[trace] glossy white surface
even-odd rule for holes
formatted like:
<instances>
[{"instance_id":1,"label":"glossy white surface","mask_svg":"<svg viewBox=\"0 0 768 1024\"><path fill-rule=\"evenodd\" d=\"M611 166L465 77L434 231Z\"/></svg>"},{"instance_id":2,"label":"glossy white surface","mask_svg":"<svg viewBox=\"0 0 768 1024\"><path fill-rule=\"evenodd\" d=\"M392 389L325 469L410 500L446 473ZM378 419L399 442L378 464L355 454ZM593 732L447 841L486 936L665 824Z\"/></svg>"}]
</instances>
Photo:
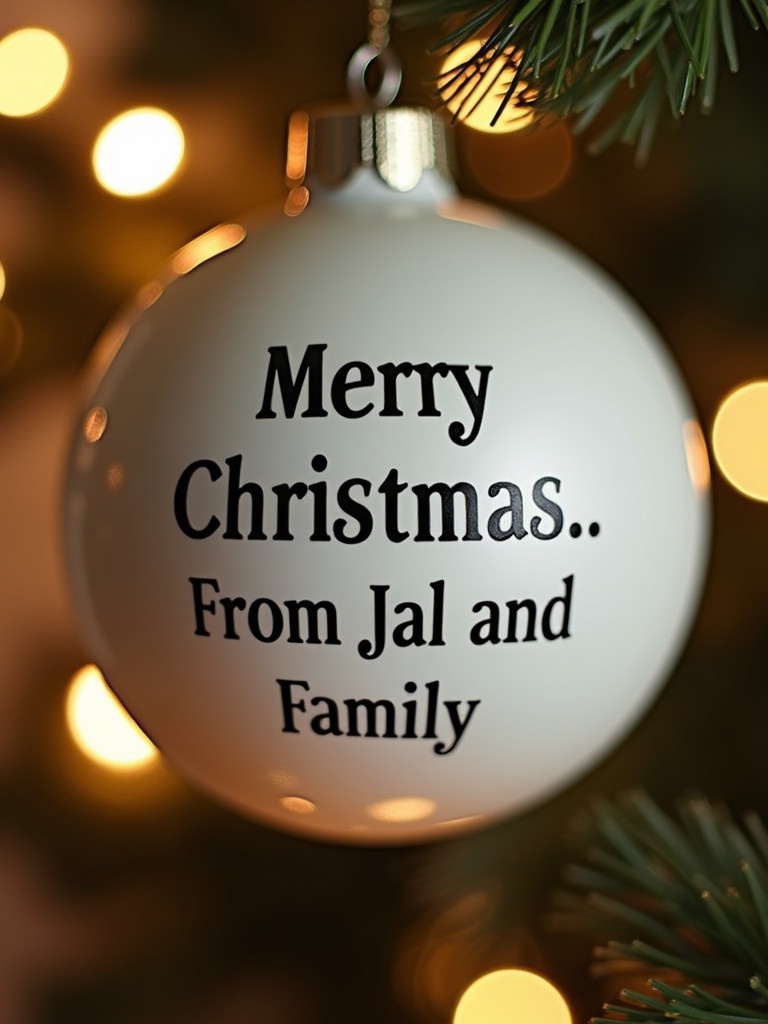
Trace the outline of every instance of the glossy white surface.
<instances>
[{"instance_id":1,"label":"glossy white surface","mask_svg":"<svg viewBox=\"0 0 768 1024\"><path fill-rule=\"evenodd\" d=\"M115 323L94 360L94 380L73 451L67 498L67 544L73 591L87 643L112 687L174 766L219 798L271 825L330 840L376 843L435 839L523 809L575 779L608 752L647 709L680 652L698 600L708 547L708 493L692 482L688 459L696 457L694 416L675 370L645 319L613 284L577 254L537 230L474 204L454 203L450 218L438 214L432 185L398 196L363 178L327 202L313 197L303 215L263 219L234 248L175 280L169 272L162 295L137 318ZM271 348L287 351L293 376L312 345L323 415L309 416L305 386L289 418L275 381L271 418L261 418ZM467 539L463 496L456 498L455 539L439 539L443 526L438 497L427 506L420 485L469 483L477 497L476 539ZM252 501L247 493L228 524L228 479L235 473L263 492L263 538L250 538ZM289 501L291 539L274 539L280 484L314 487ZM299 611L290 640L291 601L320 601L318 642L310 643L306 615ZM423 369L395 378L387 363L447 364L445 376ZM493 539L511 526L515 487L522 502L517 536ZM383 646L373 627L375 606L386 610ZM365 638L383 652L366 658ZM499 608L498 636L488 622Z\"/></svg>"}]
</instances>

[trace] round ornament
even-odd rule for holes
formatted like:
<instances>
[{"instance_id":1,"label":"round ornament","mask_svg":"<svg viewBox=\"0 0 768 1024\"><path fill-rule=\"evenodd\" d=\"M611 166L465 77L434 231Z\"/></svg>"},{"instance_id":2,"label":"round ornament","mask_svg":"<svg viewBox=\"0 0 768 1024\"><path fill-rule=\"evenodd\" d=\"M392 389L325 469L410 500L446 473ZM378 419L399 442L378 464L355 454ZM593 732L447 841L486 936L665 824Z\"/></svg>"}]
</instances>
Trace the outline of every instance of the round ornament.
<instances>
[{"instance_id":1,"label":"round ornament","mask_svg":"<svg viewBox=\"0 0 768 1024\"><path fill-rule=\"evenodd\" d=\"M285 210L249 226L224 225L184 247L98 347L71 462L66 502L66 534L72 589L87 643L114 691L175 768L218 798L270 825L322 839L362 843L428 841L523 810L574 780L607 753L646 710L681 650L699 597L708 540L707 461L700 430L676 371L645 318L604 274L551 236L483 205L460 200L442 174L442 135L432 115L418 109L294 118L289 159L293 185Z\"/></svg>"}]
</instances>

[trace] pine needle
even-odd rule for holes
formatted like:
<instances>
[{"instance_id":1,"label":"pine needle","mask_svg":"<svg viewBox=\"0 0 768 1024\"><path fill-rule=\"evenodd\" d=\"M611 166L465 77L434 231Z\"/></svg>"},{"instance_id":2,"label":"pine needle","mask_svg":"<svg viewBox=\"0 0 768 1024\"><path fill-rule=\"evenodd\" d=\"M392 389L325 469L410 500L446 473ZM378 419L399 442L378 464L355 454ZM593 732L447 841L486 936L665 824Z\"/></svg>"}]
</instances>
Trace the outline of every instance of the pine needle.
<instances>
[{"instance_id":1,"label":"pine needle","mask_svg":"<svg viewBox=\"0 0 768 1024\"><path fill-rule=\"evenodd\" d=\"M723 56L731 73L739 68L733 11L738 11L753 28L768 27L768 0L401 0L394 13L405 24L439 24L450 18L456 24L439 35L432 49L449 53L470 40L477 42L477 52L461 66L471 72L476 104L499 54L525 70L533 107L538 114L580 115L577 123L581 130L594 122L616 95L623 97L624 107L602 131L598 148L620 138L636 147L639 158L647 156L663 109L668 99L673 119L683 115L699 88L701 109L709 112L716 103L719 64ZM436 82L437 99L444 103L451 97L442 78ZM513 97L514 90L507 90L494 117L495 122Z\"/></svg>"},{"instance_id":2,"label":"pine needle","mask_svg":"<svg viewBox=\"0 0 768 1024\"><path fill-rule=\"evenodd\" d=\"M619 1020L650 1024L768 1024L768 874L768 836L757 816L749 814L742 829L723 808L698 798L681 803L676 818L666 815L645 793L634 793L615 803L601 802L594 807L590 822L591 838L585 854L590 866L576 865L567 872L568 889L556 895L556 925L565 929L599 936L603 943L596 951L602 976L611 971L648 978L648 991L623 990L620 1003L605 1006L606 1017L596 1018L593 1024ZM606 943L604 935L617 936Z\"/></svg>"}]
</instances>

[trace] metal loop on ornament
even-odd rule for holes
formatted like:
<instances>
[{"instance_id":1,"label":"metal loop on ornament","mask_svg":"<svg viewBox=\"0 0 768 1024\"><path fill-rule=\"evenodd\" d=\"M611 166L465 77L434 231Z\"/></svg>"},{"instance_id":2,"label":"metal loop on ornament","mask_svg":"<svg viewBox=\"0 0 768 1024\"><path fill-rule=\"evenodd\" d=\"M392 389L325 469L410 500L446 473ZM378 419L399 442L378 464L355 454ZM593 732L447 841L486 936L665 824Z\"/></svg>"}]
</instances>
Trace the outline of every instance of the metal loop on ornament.
<instances>
[{"instance_id":1,"label":"metal loop on ornament","mask_svg":"<svg viewBox=\"0 0 768 1024\"><path fill-rule=\"evenodd\" d=\"M398 94L402 78L402 68L399 60L392 50L386 47L382 48L372 43L364 43L353 53L347 68L347 87L350 98L357 106L379 108L389 106ZM369 92L366 80L367 71L375 61L380 61L381 79L377 91L373 93Z\"/></svg>"}]
</instances>

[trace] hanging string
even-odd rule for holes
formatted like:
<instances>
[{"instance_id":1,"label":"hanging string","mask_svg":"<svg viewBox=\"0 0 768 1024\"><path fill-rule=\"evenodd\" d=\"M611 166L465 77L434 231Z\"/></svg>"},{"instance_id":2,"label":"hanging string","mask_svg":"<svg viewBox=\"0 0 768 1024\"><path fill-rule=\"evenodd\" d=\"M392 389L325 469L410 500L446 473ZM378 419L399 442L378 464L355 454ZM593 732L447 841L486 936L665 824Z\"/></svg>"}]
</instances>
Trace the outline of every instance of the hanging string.
<instances>
[{"instance_id":1,"label":"hanging string","mask_svg":"<svg viewBox=\"0 0 768 1024\"><path fill-rule=\"evenodd\" d=\"M389 46L390 38L389 28L392 0L369 0L368 39L368 43L378 47L382 51Z\"/></svg>"},{"instance_id":2,"label":"hanging string","mask_svg":"<svg viewBox=\"0 0 768 1024\"><path fill-rule=\"evenodd\" d=\"M367 42L361 45L352 56L347 68L347 86L350 99L359 107L376 109L388 106L393 102L399 92L402 76L401 62L390 48L390 19L392 0L369 0ZM377 88L373 91L369 88L368 73L374 63L379 76Z\"/></svg>"}]
</instances>

